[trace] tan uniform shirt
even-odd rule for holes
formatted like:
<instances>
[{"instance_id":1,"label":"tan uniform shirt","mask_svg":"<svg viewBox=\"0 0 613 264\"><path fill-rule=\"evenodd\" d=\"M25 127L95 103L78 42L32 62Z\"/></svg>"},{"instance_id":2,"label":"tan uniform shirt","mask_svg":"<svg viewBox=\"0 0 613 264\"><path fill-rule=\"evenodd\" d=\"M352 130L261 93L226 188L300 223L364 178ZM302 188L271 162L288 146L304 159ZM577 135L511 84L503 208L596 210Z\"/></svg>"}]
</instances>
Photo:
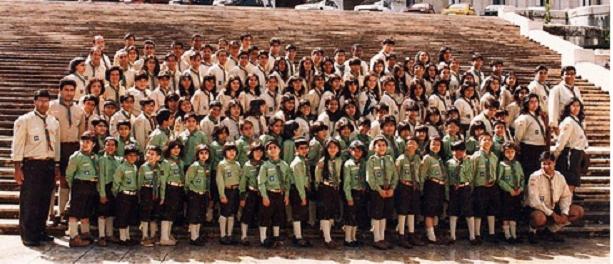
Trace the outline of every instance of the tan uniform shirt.
<instances>
[{"instance_id":1,"label":"tan uniform shirt","mask_svg":"<svg viewBox=\"0 0 613 264\"><path fill-rule=\"evenodd\" d=\"M51 101L48 114L56 118L59 123L60 137L60 142L78 142L81 134L85 131L86 126L84 120L84 113L82 109L74 102L67 106L61 103L60 102L61 98Z\"/></svg>"},{"instance_id":2,"label":"tan uniform shirt","mask_svg":"<svg viewBox=\"0 0 613 264\"><path fill-rule=\"evenodd\" d=\"M568 215L571 203L572 203L572 195L563 175L559 172L555 171L554 175L550 177L546 175L542 169L537 171L536 171L529 177L528 190L526 193L526 204L530 207L542 211L548 216L553 214L555 208L557 204L562 214Z\"/></svg>"},{"instance_id":3,"label":"tan uniform shirt","mask_svg":"<svg viewBox=\"0 0 613 264\"><path fill-rule=\"evenodd\" d=\"M13 132L14 136L11 147L12 154L10 158L14 161L21 161L25 158L38 159L47 159L52 158L58 163L60 159L60 125L56 118L50 115L43 116L35 110L19 117L15 122Z\"/></svg>"}]
</instances>

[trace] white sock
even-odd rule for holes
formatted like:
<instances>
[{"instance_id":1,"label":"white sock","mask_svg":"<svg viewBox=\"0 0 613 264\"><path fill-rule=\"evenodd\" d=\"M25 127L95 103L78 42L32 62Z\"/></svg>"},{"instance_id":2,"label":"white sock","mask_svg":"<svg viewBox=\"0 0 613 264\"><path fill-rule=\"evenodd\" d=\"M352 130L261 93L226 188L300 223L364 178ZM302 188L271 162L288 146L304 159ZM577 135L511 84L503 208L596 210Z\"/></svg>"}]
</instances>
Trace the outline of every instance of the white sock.
<instances>
[{"instance_id":1,"label":"white sock","mask_svg":"<svg viewBox=\"0 0 613 264\"><path fill-rule=\"evenodd\" d=\"M147 238L149 234L149 222L143 221L141 221L140 229L141 229L142 234L142 238L143 240Z\"/></svg>"},{"instance_id":2,"label":"white sock","mask_svg":"<svg viewBox=\"0 0 613 264\"><path fill-rule=\"evenodd\" d=\"M351 242L352 236L351 238L352 231L352 227L347 225L345 225L344 227L343 225L343 229L345 234L345 242Z\"/></svg>"},{"instance_id":3,"label":"white sock","mask_svg":"<svg viewBox=\"0 0 613 264\"><path fill-rule=\"evenodd\" d=\"M264 227L260 226L259 229L260 242L263 244L267 237L267 227Z\"/></svg>"},{"instance_id":4,"label":"white sock","mask_svg":"<svg viewBox=\"0 0 613 264\"><path fill-rule=\"evenodd\" d=\"M106 233L105 229L106 225L105 222L105 218L103 217L98 217L98 228L99 238L104 238Z\"/></svg>"},{"instance_id":5,"label":"white sock","mask_svg":"<svg viewBox=\"0 0 613 264\"><path fill-rule=\"evenodd\" d=\"M90 232L90 225L88 220L87 223L83 223L83 221L80 225L82 235L83 234L89 234Z\"/></svg>"},{"instance_id":6,"label":"white sock","mask_svg":"<svg viewBox=\"0 0 613 264\"><path fill-rule=\"evenodd\" d=\"M373 234L374 242L377 242L381 240L380 233L380 224L378 220L371 219L372 226L372 230Z\"/></svg>"},{"instance_id":7,"label":"white sock","mask_svg":"<svg viewBox=\"0 0 613 264\"><path fill-rule=\"evenodd\" d=\"M450 221L450 236L451 240L456 240L456 230L458 217L456 216L451 216L449 217Z\"/></svg>"},{"instance_id":8,"label":"white sock","mask_svg":"<svg viewBox=\"0 0 613 264\"><path fill-rule=\"evenodd\" d=\"M296 239L302 239L301 224L301 222L299 221L294 221L293 224L293 229L294 235Z\"/></svg>"},{"instance_id":9,"label":"white sock","mask_svg":"<svg viewBox=\"0 0 613 264\"><path fill-rule=\"evenodd\" d=\"M220 234L221 238L222 238L226 237L226 233L227 229L226 230L227 224L227 218L223 216L219 216L219 220L218 218L219 224Z\"/></svg>"},{"instance_id":10,"label":"white sock","mask_svg":"<svg viewBox=\"0 0 613 264\"><path fill-rule=\"evenodd\" d=\"M120 228L119 231L120 240L123 241L125 241L129 239L129 235L128 237L129 232L127 228Z\"/></svg>"},{"instance_id":11,"label":"white sock","mask_svg":"<svg viewBox=\"0 0 613 264\"><path fill-rule=\"evenodd\" d=\"M352 232L351 237L352 241L357 241L356 235L357 233L357 228L359 227L355 226L354 226L350 229L352 229Z\"/></svg>"},{"instance_id":12,"label":"white sock","mask_svg":"<svg viewBox=\"0 0 613 264\"><path fill-rule=\"evenodd\" d=\"M62 216L63 217L65 212L66 206L69 200L70 190L69 188L60 188L59 195L59 210L60 216Z\"/></svg>"},{"instance_id":13,"label":"white sock","mask_svg":"<svg viewBox=\"0 0 613 264\"><path fill-rule=\"evenodd\" d=\"M227 235L231 237L233 232L234 224L234 217L232 216L227 218Z\"/></svg>"},{"instance_id":14,"label":"white sock","mask_svg":"<svg viewBox=\"0 0 613 264\"><path fill-rule=\"evenodd\" d=\"M513 238L517 238L517 232L516 234L517 225L516 221L510 221L510 231L511 235Z\"/></svg>"},{"instance_id":15,"label":"white sock","mask_svg":"<svg viewBox=\"0 0 613 264\"><path fill-rule=\"evenodd\" d=\"M158 223L155 221L150 221L150 238L155 238L157 235L158 227Z\"/></svg>"},{"instance_id":16,"label":"white sock","mask_svg":"<svg viewBox=\"0 0 613 264\"><path fill-rule=\"evenodd\" d=\"M504 232L505 239L509 239L511 237L509 225L507 224L503 224L502 228Z\"/></svg>"},{"instance_id":17,"label":"white sock","mask_svg":"<svg viewBox=\"0 0 613 264\"><path fill-rule=\"evenodd\" d=\"M487 216L488 228L488 234L490 235L494 235L495 233L495 216Z\"/></svg>"},{"instance_id":18,"label":"white sock","mask_svg":"<svg viewBox=\"0 0 613 264\"><path fill-rule=\"evenodd\" d=\"M537 231L537 229L532 227L533 226L529 225L529 232L532 233L536 233Z\"/></svg>"},{"instance_id":19,"label":"white sock","mask_svg":"<svg viewBox=\"0 0 613 264\"><path fill-rule=\"evenodd\" d=\"M241 240L243 240L247 238L248 228L248 224L242 223L241 224Z\"/></svg>"},{"instance_id":20,"label":"white sock","mask_svg":"<svg viewBox=\"0 0 613 264\"><path fill-rule=\"evenodd\" d=\"M280 236L280 227L278 226L273 226L273 237L277 238L278 237Z\"/></svg>"},{"instance_id":21,"label":"white sock","mask_svg":"<svg viewBox=\"0 0 613 264\"><path fill-rule=\"evenodd\" d=\"M481 236L481 218L479 217L475 217L474 221L475 225L475 232L476 236Z\"/></svg>"},{"instance_id":22,"label":"white sock","mask_svg":"<svg viewBox=\"0 0 613 264\"><path fill-rule=\"evenodd\" d=\"M439 217L437 216L435 216L433 220L433 226L436 227L438 226L439 222Z\"/></svg>"},{"instance_id":23,"label":"white sock","mask_svg":"<svg viewBox=\"0 0 613 264\"><path fill-rule=\"evenodd\" d=\"M68 226L69 237L71 238L71 239L76 237L78 234L78 224L77 220L73 220L69 219Z\"/></svg>"},{"instance_id":24,"label":"white sock","mask_svg":"<svg viewBox=\"0 0 613 264\"><path fill-rule=\"evenodd\" d=\"M197 235L197 237L200 237L201 224L196 224L195 227L195 232Z\"/></svg>"},{"instance_id":25,"label":"white sock","mask_svg":"<svg viewBox=\"0 0 613 264\"><path fill-rule=\"evenodd\" d=\"M113 224L114 220L114 217L107 217L105 220L106 227L105 228L106 233L106 237L113 237L114 233L114 228Z\"/></svg>"},{"instance_id":26,"label":"white sock","mask_svg":"<svg viewBox=\"0 0 613 264\"><path fill-rule=\"evenodd\" d=\"M320 225L322 228L323 233L324 237L324 241L327 243L332 241L331 236L331 224L329 220L320 220Z\"/></svg>"},{"instance_id":27,"label":"white sock","mask_svg":"<svg viewBox=\"0 0 613 264\"><path fill-rule=\"evenodd\" d=\"M205 218L207 222L211 222L213 219L213 208L207 207L206 211Z\"/></svg>"},{"instance_id":28,"label":"white sock","mask_svg":"<svg viewBox=\"0 0 613 264\"><path fill-rule=\"evenodd\" d=\"M386 219L384 218L378 221L380 222L379 226L380 225L379 227L380 235L381 240L385 240L386 221Z\"/></svg>"},{"instance_id":29,"label":"white sock","mask_svg":"<svg viewBox=\"0 0 613 264\"><path fill-rule=\"evenodd\" d=\"M398 215L398 223L396 229L399 235L403 236L405 234L405 230L406 218L408 216L404 215Z\"/></svg>"},{"instance_id":30,"label":"white sock","mask_svg":"<svg viewBox=\"0 0 613 264\"><path fill-rule=\"evenodd\" d=\"M474 240L475 238L475 218L473 217L466 217L466 220L469 234L469 238L470 240Z\"/></svg>"},{"instance_id":31,"label":"white sock","mask_svg":"<svg viewBox=\"0 0 613 264\"><path fill-rule=\"evenodd\" d=\"M413 234L415 231L415 215L408 215L407 218L408 233Z\"/></svg>"},{"instance_id":32,"label":"white sock","mask_svg":"<svg viewBox=\"0 0 613 264\"><path fill-rule=\"evenodd\" d=\"M162 221L161 224L160 240L163 241L169 241L170 239L169 235L170 233L170 228L171 222L169 221Z\"/></svg>"},{"instance_id":33,"label":"white sock","mask_svg":"<svg viewBox=\"0 0 613 264\"><path fill-rule=\"evenodd\" d=\"M436 241L436 237L434 231L434 227L426 227L427 238L431 241Z\"/></svg>"},{"instance_id":34,"label":"white sock","mask_svg":"<svg viewBox=\"0 0 613 264\"><path fill-rule=\"evenodd\" d=\"M196 225L194 224L189 224L189 226L190 240L194 241L194 240L198 239L199 235L196 231Z\"/></svg>"}]
</instances>

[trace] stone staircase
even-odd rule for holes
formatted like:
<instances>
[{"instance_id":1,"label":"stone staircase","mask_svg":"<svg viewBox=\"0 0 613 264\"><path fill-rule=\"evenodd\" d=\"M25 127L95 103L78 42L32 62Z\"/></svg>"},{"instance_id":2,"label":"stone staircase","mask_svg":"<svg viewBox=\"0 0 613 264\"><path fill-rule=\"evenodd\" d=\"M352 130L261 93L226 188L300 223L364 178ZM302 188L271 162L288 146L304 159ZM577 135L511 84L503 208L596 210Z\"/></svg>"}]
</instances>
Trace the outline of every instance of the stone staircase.
<instances>
[{"instance_id":1,"label":"stone staircase","mask_svg":"<svg viewBox=\"0 0 613 264\"><path fill-rule=\"evenodd\" d=\"M36 89L49 88L55 94L58 80L66 74L68 62L75 56L86 55L94 34L101 34L105 37L109 56L123 45L122 37L127 31L137 35L137 43L142 45L142 40L150 38L157 42L157 55L166 54L172 40L181 40L188 46L190 35L196 32L203 33L207 42L215 43L218 38L235 39L242 32L251 32L255 37L255 45L267 47L267 40L273 35L296 45L300 56L307 55L314 47L323 47L329 56L335 47L349 48L352 43L361 43L365 49L365 58L377 53L381 39L391 36L396 39L397 53L403 57L412 56L419 50L427 50L434 59L439 48L444 45L451 47L455 56L461 60L464 70L468 69L471 52L480 52L486 59L486 64L493 59L503 59L507 70L516 71L522 84L527 84L532 77L532 71L538 63L550 66L550 84L559 83L560 55L519 35L519 29L497 18L485 17L458 17L454 16L341 12L303 11L283 9L224 8L205 6L131 5L100 3L47 2L0 2L0 66L0 233L17 234L19 189L12 179L13 168L10 159L13 120L32 109L31 96ZM609 125L610 102L608 93L582 79L578 83L586 103L588 136L591 148L587 151L592 155L592 165L578 192L585 198L586 218L583 224L569 227L567 231L580 235L609 235L610 181L610 134Z\"/></svg>"}]
</instances>

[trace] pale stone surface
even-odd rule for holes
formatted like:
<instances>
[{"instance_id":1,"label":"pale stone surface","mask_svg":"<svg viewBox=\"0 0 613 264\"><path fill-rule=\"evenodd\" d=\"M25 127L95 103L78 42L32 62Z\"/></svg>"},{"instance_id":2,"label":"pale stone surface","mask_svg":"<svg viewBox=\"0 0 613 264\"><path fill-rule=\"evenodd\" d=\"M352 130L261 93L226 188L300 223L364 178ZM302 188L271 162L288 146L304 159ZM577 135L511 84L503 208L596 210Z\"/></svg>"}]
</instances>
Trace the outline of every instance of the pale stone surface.
<instances>
[{"instance_id":1,"label":"pale stone surface","mask_svg":"<svg viewBox=\"0 0 613 264\"><path fill-rule=\"evenodd\" d=\"M367 246L353 250L349 249L332 251L323 248L320 242L316 240L314 249L299 249L289 246L271 250L267 250L257 246L246 247L236 246L222 246L212 240L203 249L188 245L186 241L181 241L177 247L162 247L144 248L139 246L128 248L113 245L106 248L91 247L75 249L68 248L65 239L58 239L53 243L49 243L37 248L28 248L22 245L19 236L0 236L0 263L146 263L227 263L231 262L262 263L363 263L377 262L398 263L430 263L434 262L489 263L588 263L593 264L610 262L610 249L609 238L569 239L563 244L556 244L545 242L535 245L524 244L516 246L501 244L497 246L487 244L476 247L471 246L465 241L461 241L452 246L432 246L420 247L408 250L397 248L390 251L381 252Z\"/></svg>"}]
</instances>

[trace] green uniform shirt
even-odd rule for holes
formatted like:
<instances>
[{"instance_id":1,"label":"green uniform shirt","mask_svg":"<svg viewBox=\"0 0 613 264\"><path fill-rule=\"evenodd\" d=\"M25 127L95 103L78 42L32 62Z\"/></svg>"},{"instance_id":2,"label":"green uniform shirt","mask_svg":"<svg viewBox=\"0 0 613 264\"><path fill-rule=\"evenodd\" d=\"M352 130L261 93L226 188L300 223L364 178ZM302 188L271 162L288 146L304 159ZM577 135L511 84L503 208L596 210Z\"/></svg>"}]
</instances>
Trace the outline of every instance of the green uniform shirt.
<instances>
[{"instance_id":1,"label":"green uniform shirt","mask_svg":"<svg viewBox=\"0 0 613 264\"><path fill-rule=\"evenodd\" d=\"M337 158L328 161L328 165L326 169L325 166L324 158L321 158L316 166L315 171L315 182L319 184L320 183L328 183L334 187L340 187L341 179L342 160L339 155ZM328 170L329 174L325 179L324 176L324 169Z\"/></svg>"},{"instance_id":2,"label":"green uniform shirt","mask_svg":"<svg viewBox=\"0 0 613 264\"><path fill-rule=\"evenodd\" d=\"M285 192L285 197L289 197L289 180L292 176L291 175L292 172L286 162L282 160L266 160L260 168L258 176L258 188L263 198L268 198L267 190L281 190Z\"/></svg>"},{"instance_id":3,"label":"green uniform shirt","mask_svg":"<svg viewBox=\"0 0 613 264\"><path fill-rule=\"evenodd\" d=\"M498 166L498 184L501 189L506 192L511 192L514 190L518 189L522 192L524 189L524 175L523 170L520 163L517 161L507 162L509 161L501 161Z\"/></svg>"},{"instance_id":4,"label":"green uniform shirt","mask_svg":"<svg viewBox=\"0 0 613 264\"><path fill-rule=\"evenodd\" d=\"M99 181L97 170L96 157L94 154L89 155L84 153L80 151L77 151L70 156L66 170L66 180L69 187L72 187L73 180L77 179L87 181Z\"/></svg>"},{"instance_id":5,"label":"green uniform shirt","mask_svg":"<svg viewBox=\"0 0 613 264\"><path fill-rule=\"evenodd\" d=\"M295 143L294 139L288 139L284 141L283 140L282 151L283 154L282 159L288 164L289 164L294 160L295 154Z\"/></svg>"},{"instance_id":6,"label":"green uniform shirt","mask_svg":"<svg viewBox=\"0 0 613 264\"><path fill-rule=\"evenodd\" d=\"M502 147L505 142L506 142L504 137L501 137L494 135L492 140L493 142L492 148L492 152L500 159L503 158L502 155Z\"/></svg>"},{"instance_id":7,"label":"green uniform shirt","mask_svg":"<svg viewBox=\"0 0 613 264\"><path fill-rule=\"evenodd\" d=\"M257 139L250 139L246 137L241 135L239 139L235 141L238 151L237 155L237 159L241 165L244 165L249 160L248 155L249 148L250 144L255 140Z\"/></svg>"},{"instance_id":8,"label":"green uniform shirt","mask_svg":"<svg viewBox=\"0 0 613 264\"><path fill-rule=\"evenodd\" d=\"M466 148L466 153L467 155L471 155L478 150L479 146L479 144L478 140L473 137L471 137L465 142Z\"/></svg>"},{"instance_id":9,"label":"green uniform shirt","mask_svg":"<svg viewBox=\"0 0 613 264\"><path fill-rule=\"evenodd\" d=\"M474 180L474 186L482 186L494 184L497 180L497 171L498 159L495 154L491 152L487 153L481 151L477 151L472 155L470 159L473 164Z\"/></svg>"},{"instance_id":10,"label":"green uniform shirt","mask_svg":"<svg viewBox=\"0 0 613 264\"><path fill-rule=\"evenodd\" d=\"M407 181L411 183L414 187L421 187L423 182L420 177L419 170L421 160L418 154L416 153L411 156L405 153L399 156L395 163L397 172L398 172L398 176L399 180Z\"/></svg>"},{"instance_id":11,"label":"green uniform shirt","mask_svg":"<svg viewBox=\"0 0 613 264\"><path fill-rule=\"evenodd\" d=\"M436 154L432 153L428 153L422 160L420 166L420 173L421 177L424 181L424 182L432 178L441 181L446 182L447 178L445 166L441 158Z\"/></svg>"},{"instance_id":12,"label":"green uniform shirt","mask_svg":"<svg viewBox=\"0 0 613 264\"><path fill-rule=\"evenodd\" d=\"M367 134L362 134L358 133L355 137L355 139L361 141L365 146L369 146L370 144L371 139L369 135Z\"/></svg>"},{"instance_id":13,"label":"green uniform shirt","mask_svg":"<svg viewBox=\"0 0 613 264\"><path fill-rule=\"evenodd\" d=\"M241 166L237 161L233 160L232 161L224 159L218 165L216 171L216 181L220 198L225 196L224 187L230 187L235 185L239 185L240 181L241 171Z\"/></svg>"},{"instance_id":14,"label":"green uniform shirt","mask_svg":"<svg viewBox=\"0 0 613 264\"><path fill-rule=\"evenodd\" d=\"M216 170L217 166L224 158L223 151L223 145L225 144L218 141L213 141L209 147L210 147L210 155L211 165L213 170Z\"/></svg>"},{"instance_id":15,"label":"green uniform shirt","mask_svg":"<svg viewBox=\"0 0 613 264\"><path fill-rule=\"evenodd\" d=\"M462 161L460 161L454 158L449 159L446 163L449 182L448 183L449 186L453 186L466 183L473 183L473 179L474 173L472 168L472 164L470 161L469 157L465 157Z\"/></svg>"},{"instance_id":16,"label":"green uniform shirt","mask_svg":"<svg viewBox=\"0 0 613 264\"><path fill-rule=\"evenodd\" d=\"M459 137L461 136L452 136L448 134L443 137L442 142L442 146L441 155L444 161L447 161L453 158L453 153L451 149L451 145L455 142L457 141L461 141L463 139Z\"/></svg>"},{"instance_id":17,"label":"green uniform shirt","mask_svg":"<svg viewBox=\"0 0 613 264\"><path fill-rule=\"evenodd\" d=\"M310 167L315 167L320 159L323 157L323 149L322 142L321 142L314 137L310 140L309 145L309 151L307 155L307 162Z\"/></svg>"},{"instance_id":18,"label":"green uniform shirt","mask_svg":"<svg viewBox=\"0 0 613 264\"><path fill-rule=\"evenodd\" d=\"M149 140L147 144L160 147L161 149L165 149L167 147L168 143L171 139L172 134L171 133L170 129L166 128L162 128L158 125L156 129L152 131L150 135L149 136Z\"/></svg>"},{"instance_id":19,"label":"green uniform shirt","mask_svg":"<svg viewBox=\"0 0 613 264\"><path fill-rule=\"evenodd\" d=\"M132 144L135 145L141 154L144 153L142 148L138 143L133 137L129 137L128 139L123 139L119 136L116 137L117 143L117 148L116 155L123 158L124 156L124 150L125 146Z\"/></svg>"},{"instance_id":20,"label":"green uniform shirt","mask_svg":"<svg viewBox=\"0 0 613 264\"><path fill-rule=\"evenodd\" d=\"M298 192L301 199L306 199L306 191L310 185L310 179L306 162L304 157L296 156L292 162L291 161L290 167L291 171L289 180L290 184L295 186Z\"/></svg>"},{"instance_id":21,"label":"green uniform shirt","mask_svg":"<svg viewBox=\"0 0 613 264\"><path fill-rule=\"evenodd\" d=\"M367 186L366 177L366 165L367 163L365 159L357 161L352 157L344 163L343 168L343 189L347 200L353 200L351 190L366 190Z\"/></svg>"},{"instance_id":22,"label":"green uniform shirt","mask_svg":"<svg viewBox=\"0 0 613 264\"><path fill-rule=\"evenodd\" d=\"M139 189L138 180L138 169L135 164L130 164L124 161L119 166L115 172L114 176L113 185L113 192L115 196L122 191L136 191Z\"/></svg>"},{"instance_id":23,"label":"green uniform shirt","mask_svg":"<svg viewBox=\"0 0 613 264\"><path fill-rule=\"evenodd\" d=\"M207 135L203 132L199 130L192 132L188 131L190 130L185 130L179 135L179 139L184 146L184 150L182 159L184 164L190 164L196 160L196 147L201 144L209 144L209 140Z\"/></svg>"},{"instance_id":24,"label":"green uniform shirt","mask_svg":"<svg viewBox=\"0 0 613 264\"><path fill-rule=\"evenodd\" d=\"M366 180L371 189L375 191L379 191L383 189L395 189L398 181L398 174L392 156L388 155L380 156L374 155L370 156L367 162Z\"/></svg>"},{"instance_id":25,"label":"green uniform shirt","mask_svg":"<svg viewBox=\"0 0 613 264\"><path fill-rule=\"evenodd\" d=\"M267 142L271 141L276 140L279 146L283 146L283 140L281 136L274 135L274 134L269 133L267 134L261 135L259 139L262 145L265 146ZM281 154L283 154L282 152Z\"/></svg>"},{"instance_id":26,"label":"green uniform shirt","mask_svg":"<svg viewBox=\"0 0 613 264\"><path fill-rule=\"evenodd\" d=\"M205 193L210 191L211 177L210 164L205 163L198 161L194 161L188 168L186 173L185 188L187 191L191 191L201 193Z\"/></svg>"},{"instance_id":27,"label":"green uniform shirt","mask_svg":"<svg viewBox=\"0 0 613 264\"><path fill-rule=\"evenodd\" d=\"M258 190L258 184L257 180L259 172L260 166L261 168L262 162L256 164L249 160L243 165L241 175L239 186L239 190L241 197L241 199L245 199L245 195L249 188L253 189Z\"/></svg>"},{"instance_id":28,"label":"green uniform shirt","mask_svg":"<svg viewBox=\"0 0 613 264\"><path fill-rule=\"evenodd\" d=\"M114 183L113 182L115 172L121 163L121 158L113 155L109 155L105 153L99 157L97 162L99 175L99 181L101 182L99 190L100 197L106 197L106 192L105 185Z\"/></svg>"},{"instance_id":29,"label":"green uniform shirt","mask_svg":"<svg viewBox=\"0 0 613 264\"><path fill-rule=\"evenodd\" d=\"M348 160L351 156L350 152L349 151L349 147L352 141L352 138L345 138L339 135L334 138L339 141L340 146L341 156L342 160L344 161Z\"/></svg>"},{"instance_id":30,"label":"green uniform shirt","mask_svg":"<svg viewBox=\"0 0 613 264\"><path fill-rule=\"evenodd\" d=\"M166 189L168 184L172 182L181 185L185 184L184 168L185 164L181 159L171 157L161 161L160 167L162 171L160 181L160 197L164 198Z\"/></svg>"},{"instance_id":31,"label":"green uniform shirt","mask_svg":"<svg viewBox=\"0 0 613 264\"><path fill-rule=\"evenodd\" d=\"M154 200L158 198L160 183L160 179L163 172L158 164L153 165L147 162L146 162L138 169L138 188L139 190L144 187L149 187L153 188L153 194Z\"/></svg>"}]
</instances>

